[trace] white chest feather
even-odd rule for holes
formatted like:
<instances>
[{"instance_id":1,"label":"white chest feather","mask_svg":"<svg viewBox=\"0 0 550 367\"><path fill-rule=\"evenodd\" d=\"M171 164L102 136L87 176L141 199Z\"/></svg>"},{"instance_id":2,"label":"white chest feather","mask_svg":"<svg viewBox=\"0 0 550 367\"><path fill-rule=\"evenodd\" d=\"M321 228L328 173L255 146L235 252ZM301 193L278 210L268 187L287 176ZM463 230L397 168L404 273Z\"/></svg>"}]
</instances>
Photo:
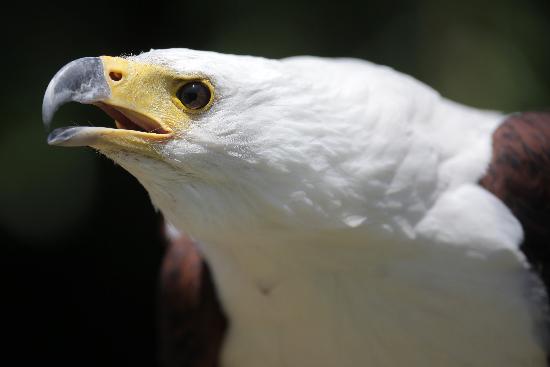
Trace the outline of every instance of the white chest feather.
<instances>
[{"instance_id":1,"label":"white chest feather","mask_svg":"<svg viewBox=\"0 0 550 367\"><path fill-rule=\"evenodd\" d=\"M321 230L314 234L284 231L277 227L235 233L222 239L216 231L203 234L202 248L213 270L224 308L231 322L222 357L223 367L282 366L356 366L459 367L546 366L543 305L545 301L540 282L530 271L517 247L521 233L515 220L492 195L473 185L463 185L453 194L444 195L414 228L415 239L390 233L367 230L363 227ZM165 196L152 194L153 201L161 207L175 208L165 201ZM164 213L171 222L178 220L178 213L169 210Z\"/></svg>"},{"instance_id":2,"label":"white chest feather","mask_svg":"<svg viewBox=\"0 0 550 367\"><path fill-rule=\"evenodd\" d=\"M544 366L545 356L537 323L541 321L537 309L536 290L539 285L530 275L519 257L508 251L497 252L487 257L471 255L461 247L445 247L417 242L395 243L364 237L364 232L320 233L315 242L302 241L295 243L266 239L255 244L203 244L203 248L213 268L223 304L231 323L223 353L223 366L374 366L481 366Z\"/></svg>"}]
</instances>

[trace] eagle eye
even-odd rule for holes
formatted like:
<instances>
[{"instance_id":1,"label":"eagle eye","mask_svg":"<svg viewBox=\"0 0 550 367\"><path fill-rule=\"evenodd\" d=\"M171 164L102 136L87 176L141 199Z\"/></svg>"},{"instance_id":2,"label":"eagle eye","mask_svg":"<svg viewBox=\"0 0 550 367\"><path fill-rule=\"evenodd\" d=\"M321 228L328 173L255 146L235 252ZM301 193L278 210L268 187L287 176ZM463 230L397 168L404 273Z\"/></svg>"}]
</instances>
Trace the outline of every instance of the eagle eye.
<instances>
[{"instance_id":1,"label":"eagle eye","mask_svg":"<svg viewBox=\"0 0 550 367\"><path fill-rule=\"evenodd\" d=\"M210 90L207 85L199 81L193 81L187 83L180 87L176 94L177 97L185 107L194 110L200 109L204 107L209 103L211 98L211 94Z\"/></svg>"}]
</instances>

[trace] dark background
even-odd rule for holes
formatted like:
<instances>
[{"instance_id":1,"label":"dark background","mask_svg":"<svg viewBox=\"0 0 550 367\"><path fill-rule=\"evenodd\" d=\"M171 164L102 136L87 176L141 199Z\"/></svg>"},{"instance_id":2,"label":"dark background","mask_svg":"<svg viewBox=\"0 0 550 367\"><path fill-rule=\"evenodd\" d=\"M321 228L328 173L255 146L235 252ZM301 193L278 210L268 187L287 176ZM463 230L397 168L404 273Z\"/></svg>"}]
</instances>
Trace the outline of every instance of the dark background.
<instances>
[{"instance_id":1,"label":"dark background","mask_svg":"<svg viewBox=\"0 0 550 367\"><path fill-rule=\"evenodd\" d=\"M0 30L2 35L0 122L0 247L1 311L0 328L3 339L0 364L12 358L16 367L50 362L58 366L156 366L156 300L158 271L163 252L159 218L148 201L147 193L128 173L87 148L67 149L46 146L40 111L43 93L51 77L63 64L82 56L133 54L153 48L184 47L278 58L301 54L359 57L386 64L428 83L449 98L478 107L511 111L540 109L550 106L550 0L432 1L275 1L200 1L147 2L89 1L28 3L21 1L2 6ZM75 122L111 124L104 115L83 106L67 106L56 116L56 127Z\"/></svg>"}]
</instances>

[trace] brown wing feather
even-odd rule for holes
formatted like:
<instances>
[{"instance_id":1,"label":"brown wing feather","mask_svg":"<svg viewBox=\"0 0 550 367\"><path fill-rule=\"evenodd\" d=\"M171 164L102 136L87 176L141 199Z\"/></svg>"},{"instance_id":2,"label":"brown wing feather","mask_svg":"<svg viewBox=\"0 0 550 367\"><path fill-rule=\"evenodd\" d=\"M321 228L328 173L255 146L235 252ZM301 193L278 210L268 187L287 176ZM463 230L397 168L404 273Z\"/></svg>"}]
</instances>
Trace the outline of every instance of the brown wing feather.
<instances>
[{"instance_id":1,"label":"brown wing feather","mask_svg":"<svg viewBox=\"0 0 550 367\"><path fill-rule=\"evenodd\" d=\"M521 248L535 270L542 278L547 289L550 289L550 113L542 112L529 112L509 116L493 134L493 154L487 175L480 181L481 185L498 197L506 204L520 222L524 230L525 237Z\"/></svg>"},{"instance_id":2,"label":"brown wing feather","mask_svg":"<svg viewBox=\"0 0 550 367\"><path fill-rule=\"evenodd\" d=\"M493 146L492 159L486 176L481 179L480 184L499 198L506 204L522 225L524 232L524 239L521 248L535 271L542 278L548 294L550 291L550 113L534 112L510 115L493 134ZM550 366L550 353L547 357L547 365Z\"/></svg>"},{"instance_id":3,"label":"brown wing feather","mask_svg":"<svg viewBox=\"0 0 550 367\"><path fill-rule=\"evenodd\" d=\"M180 235L179 237L169 236L167 249L162 266L160 284L159 316L160 322L160 354L161 364L166 367L218 367L221 347L227 326L227 322L222 310L208 266L201 256L192 240L188 236Z\"/></svg>"}]
</instances>

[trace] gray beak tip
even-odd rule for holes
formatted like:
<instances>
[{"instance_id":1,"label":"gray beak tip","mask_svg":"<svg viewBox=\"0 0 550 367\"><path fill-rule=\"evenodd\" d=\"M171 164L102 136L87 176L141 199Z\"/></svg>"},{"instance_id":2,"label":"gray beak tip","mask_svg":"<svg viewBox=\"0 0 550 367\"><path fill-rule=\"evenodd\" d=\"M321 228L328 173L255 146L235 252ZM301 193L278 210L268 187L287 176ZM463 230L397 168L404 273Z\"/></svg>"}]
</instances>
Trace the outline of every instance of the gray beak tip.
<instances>
[{"instance_id":1,"label":"gray beak tip","mask_svg":"<svg viewBox=\"0 0 550 367\"><path fill-rule=\"evenodd\" d=\"M53 86L54 79L49 83L49 84L44 96L42 107L42 119L45 126L49 128L54 115L57 109L58 108L53 100L54 98L52 84Z\"/></svg>"},{"instance_id":2,"label":"gray beak tip","mask_svg":"<svg viewBox=\"0 0 550 367\"><path fill-rule=\"evenodd\" d=\"M48 135L47 142L50 145L59 145L68 140L74 135L74 128L59 128L54 130Z\"/></svg>"},{"instance_id":3,"label":"gray beak tip","mask_svg":"<svg viewBox=\"0 0 550 367\"><path fill-rule=\"evenodd\" d=\"M73 101L81 103L91 103L109 98L111 94L109 86L104 76L103 63L99 57L86 57L70 62L57 72L50 82L46 90L43 101L42 110L42 117L44 125L49 128L55 112L64 104Z\"/></svg>"},{"instance_id":4,"label":"gray beak tip","mask_svg":"<svg viewBox=\"0 0 550 367\"><path fill-rule=\"evenodd\" d=\"M98 130L99 131L104 128L85 127L74 126L70 127L59 128L54 130L48 135L47 142L50 145L56 146L75 147L88 145L93 142Z\"/></svg>"}]
</instances>

